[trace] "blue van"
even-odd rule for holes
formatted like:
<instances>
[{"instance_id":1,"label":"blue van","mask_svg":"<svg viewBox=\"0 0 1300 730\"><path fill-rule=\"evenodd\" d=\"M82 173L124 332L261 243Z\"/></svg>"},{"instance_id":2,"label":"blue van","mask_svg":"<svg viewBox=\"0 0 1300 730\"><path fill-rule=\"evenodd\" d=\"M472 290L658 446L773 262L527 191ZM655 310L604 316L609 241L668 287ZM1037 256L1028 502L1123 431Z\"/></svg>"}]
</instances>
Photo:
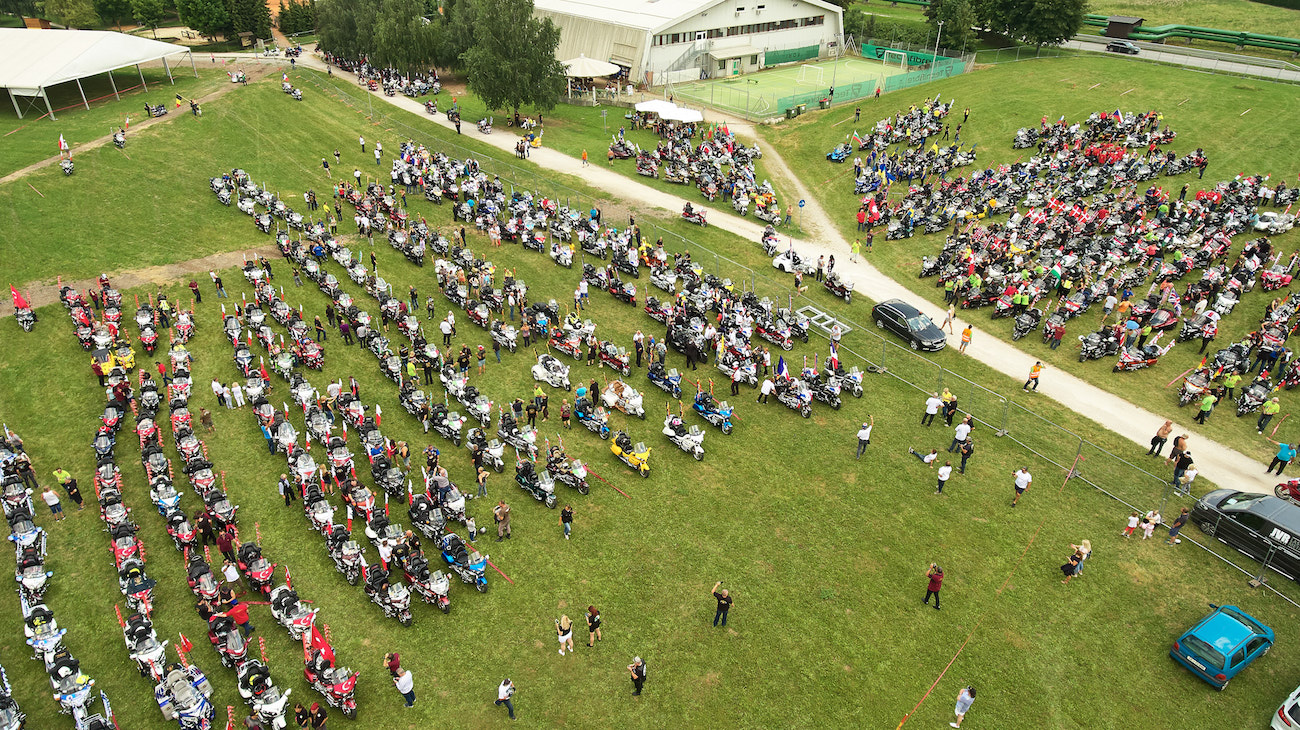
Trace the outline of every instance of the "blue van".
<instances>
[{"instance_id":1,"label":"blue van","mask_svg":"<svg viewBox=\"0 0 1300 730\"><path fill-rule=\"evenodd\" d=\"M1231 679L1246 666L1269 651L1274 642L1274 631L1235 606L1217 606L1210 604L1213 611L1180 637L1171 647L1170 656L1208 683L1220 690L1225 689Z\"/></svg>"}]
</instances>

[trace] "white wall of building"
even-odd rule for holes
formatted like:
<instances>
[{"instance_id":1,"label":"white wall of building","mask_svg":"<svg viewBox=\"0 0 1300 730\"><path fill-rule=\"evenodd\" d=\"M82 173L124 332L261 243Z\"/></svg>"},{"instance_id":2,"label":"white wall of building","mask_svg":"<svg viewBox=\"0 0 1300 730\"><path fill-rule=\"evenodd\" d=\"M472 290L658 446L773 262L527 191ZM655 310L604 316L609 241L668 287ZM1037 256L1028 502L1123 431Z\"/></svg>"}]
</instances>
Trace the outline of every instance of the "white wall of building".
<instances>
[{"instance_id":1,"label":"white wall of building","mask_svg":"<svg viewBox=\"0 0 1300 730\"><path fill-rule=\"evenodd\" d=\"M836 41L842 33L841 15L833 10L801 0L724 0L719 3L668 28L651 33L647 40L648 51L644 70L656 72L667 68L694 49L705 51L747 45L757 49L783 49L819 45L824 51L827 43ZM755 71L762 67L762 54L748 53L739 57L742 72ZM719 59L709 58L702 62L707 63L711 74L730 73L731 63L727 63L727 71L719 71Z\"/></svg>"}]
</instances>

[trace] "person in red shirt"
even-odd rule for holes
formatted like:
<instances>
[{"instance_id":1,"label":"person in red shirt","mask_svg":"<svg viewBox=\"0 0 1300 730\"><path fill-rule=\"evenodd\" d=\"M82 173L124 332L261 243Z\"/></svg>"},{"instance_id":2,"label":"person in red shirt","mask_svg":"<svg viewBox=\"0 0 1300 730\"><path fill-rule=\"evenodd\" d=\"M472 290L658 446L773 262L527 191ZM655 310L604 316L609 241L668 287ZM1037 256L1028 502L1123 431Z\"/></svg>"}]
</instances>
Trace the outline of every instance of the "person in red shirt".
<instances>
[{"instance_id":1,"label":"person in red shirt","mask_svg":"<svg viewBox=\"0 0 1300 730\"><path fill-rule=\"evenodd\" d=\"M230 618L238 624L246 639L256 628L249 623L250 619L247 606L236 599L224 614Z\"/></svg>"},{"instance_id":2,"label":"person in red shirt","mask_svg":"<svg viewBox=\"0 0 1300 730\"><path fill-rule=\"evenodd\" d=\"M935 563L931 563L927 572L928 584L926 595L923 602L927 605L932 594L935 600L934 606L935 610L940 610L940 598L939 596L944 574L941 568Z\"/></svg>"}]
</instances>

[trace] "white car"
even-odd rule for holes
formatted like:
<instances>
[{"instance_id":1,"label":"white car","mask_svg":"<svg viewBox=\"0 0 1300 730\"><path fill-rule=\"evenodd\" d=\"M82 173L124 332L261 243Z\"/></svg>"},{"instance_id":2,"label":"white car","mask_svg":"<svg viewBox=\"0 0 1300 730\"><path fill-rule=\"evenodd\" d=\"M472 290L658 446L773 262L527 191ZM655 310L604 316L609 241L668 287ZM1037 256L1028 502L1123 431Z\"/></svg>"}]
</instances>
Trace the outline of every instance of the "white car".
<instances>
[{"instance_id":1,"label":"white car","mask_svg":"<svg viewBox=\"0 0 1300 730\"><path fill-rule=\"evenodd\" d=\"M1281 705L1277 712L1273 714L1270 726L1273 730L1293 730L1300 727L1300 687L1297 687Z\"/></svg>"},{"instance_id":2,"label":"white car","mask_svg":"<svg viewBox=\"0 0 1300 730\"><path fill-rule=\"evenodd\" d=\"M803 258L796 252L791 250L781 253L772 260L773 267L785 273L793 273L797 270L807 275L815 274L816 270L816 266L815 261Z\"/></svg>"}]
</instances>

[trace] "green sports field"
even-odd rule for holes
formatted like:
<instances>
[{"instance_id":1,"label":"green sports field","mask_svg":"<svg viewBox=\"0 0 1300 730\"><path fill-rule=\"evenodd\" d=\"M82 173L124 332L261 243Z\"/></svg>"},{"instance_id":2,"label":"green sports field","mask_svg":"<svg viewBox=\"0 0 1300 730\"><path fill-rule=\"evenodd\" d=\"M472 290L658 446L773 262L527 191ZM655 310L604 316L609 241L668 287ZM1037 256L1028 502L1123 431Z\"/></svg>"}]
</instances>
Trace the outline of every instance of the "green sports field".
<instances>
[{"instance_id":1,"label":"green sports field","mask_svg":"<svg viewBox=\"0 0 1300 730\"><path fill-rule=\"evenodd\" d=\"M874 81L882 87L888 77L908 73L907 69L896 63L888 64L860 56L827 61L786 65L753 73L673 86L672 93L678 98L747 116L775 116L782 113L781 99L809 93L825 93L832 85L842 90L854 84L867 84Z\"/></svg>"}]
</instances>

